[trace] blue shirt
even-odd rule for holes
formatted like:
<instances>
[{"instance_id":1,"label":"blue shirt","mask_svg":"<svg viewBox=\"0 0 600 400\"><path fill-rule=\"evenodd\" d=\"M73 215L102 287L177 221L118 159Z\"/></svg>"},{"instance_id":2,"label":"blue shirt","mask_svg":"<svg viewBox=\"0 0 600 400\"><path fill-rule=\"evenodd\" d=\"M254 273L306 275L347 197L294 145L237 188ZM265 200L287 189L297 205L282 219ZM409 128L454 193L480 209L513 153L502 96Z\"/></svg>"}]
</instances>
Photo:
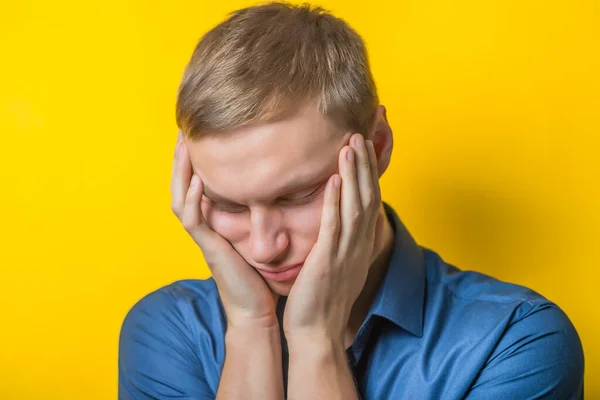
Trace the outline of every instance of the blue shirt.
<instances>
[{"instance_id":1,"label":"blue shirt","mask_svg":"<svg viewBox=\"0 0 600 400\"><path fill-rule=\"evenodd\" d=\"M462 271L447 263L435 252L417 245L392 208L384 202L385 211L395 233L394 249L384 278L366 318L347 354L361 397L368 400L397 399L583 399L584 359L580 339L570 320L558 306L525 287L503 282L476 272ZM154 291L137 302L126 316L120 333L119 356L119 399L215 399L225 355L226 317L213 278L205 280L181 280ZM287 378L287 345L282 335L284 378ZM282 317L286 298L282 298L278 305L278 318Z\"/></svg>"}]
</instances>

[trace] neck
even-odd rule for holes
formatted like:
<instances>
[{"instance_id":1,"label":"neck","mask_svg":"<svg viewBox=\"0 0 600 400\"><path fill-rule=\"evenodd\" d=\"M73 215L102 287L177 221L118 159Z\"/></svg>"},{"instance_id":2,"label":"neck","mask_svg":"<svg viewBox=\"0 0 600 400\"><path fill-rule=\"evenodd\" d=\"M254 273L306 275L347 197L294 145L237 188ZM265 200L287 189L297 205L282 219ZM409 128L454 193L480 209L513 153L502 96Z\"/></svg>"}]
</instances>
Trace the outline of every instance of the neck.
<instances>
[{"instance_id":1,"label":"neck","mask_svg":"<svg viewBox=\"0 0 600 400\"><path fill-rule=\"evenodd\" d=\"M353 306L349 320L348 327L345 340L346 348L350 347L360 327L364 321L367 315L371 305L385 275L393 249L394 243L394 231L386 215L383 204L381 204L379 212L376 230L374 255L364 287Z\"/></svg>"}]
</instances>

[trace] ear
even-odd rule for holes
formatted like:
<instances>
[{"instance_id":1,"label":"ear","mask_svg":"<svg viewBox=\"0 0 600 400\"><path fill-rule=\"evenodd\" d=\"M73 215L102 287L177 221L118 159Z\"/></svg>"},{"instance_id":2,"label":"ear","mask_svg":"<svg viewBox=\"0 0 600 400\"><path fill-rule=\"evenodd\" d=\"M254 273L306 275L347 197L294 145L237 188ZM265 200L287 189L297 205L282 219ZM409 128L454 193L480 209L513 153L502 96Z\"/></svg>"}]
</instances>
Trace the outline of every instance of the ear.
<instances>
[{"instance_id":1,"label":"ear","mask_svg":"<svg viewBox=\"0 0 600 400\"><path fill-rule=\"evenodd\" d=\"M371 129L368 136L373 142L376 155L377 156L378 170L379 177L381 177L386 170L390 163L393 146L393 139L392 130L387 120L386 106L378 105L375 111L372 120Z\"/></svg>"}]
</instances>

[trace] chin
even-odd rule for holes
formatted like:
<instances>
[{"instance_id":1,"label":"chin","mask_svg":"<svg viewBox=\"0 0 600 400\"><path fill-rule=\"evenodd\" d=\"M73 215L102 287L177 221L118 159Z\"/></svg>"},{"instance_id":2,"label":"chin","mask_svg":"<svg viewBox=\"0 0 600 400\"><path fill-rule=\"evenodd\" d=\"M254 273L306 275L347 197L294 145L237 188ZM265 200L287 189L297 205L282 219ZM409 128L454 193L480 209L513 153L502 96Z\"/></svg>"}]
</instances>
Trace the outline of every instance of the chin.
<instances>
[{"instance_id":1,"label":"chin","mask_svg":"<svg viewBox=\"0 0 600 400\"><path fill-rule=\"evenodd\" d=\"M289 294L294 282L296 281L294 280L296 279L285 282L266 281L267 284L273 293L278 294L278 295L287 297Z\"/></svg>"}]
</instances>

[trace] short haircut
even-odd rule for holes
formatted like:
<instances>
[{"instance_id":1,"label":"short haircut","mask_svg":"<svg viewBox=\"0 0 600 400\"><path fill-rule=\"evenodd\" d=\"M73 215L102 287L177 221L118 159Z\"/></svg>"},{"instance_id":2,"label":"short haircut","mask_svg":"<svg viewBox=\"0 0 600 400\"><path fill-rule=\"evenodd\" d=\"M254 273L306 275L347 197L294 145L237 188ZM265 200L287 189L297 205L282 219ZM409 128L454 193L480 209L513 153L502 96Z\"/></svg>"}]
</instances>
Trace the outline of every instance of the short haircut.
<instances>
[{"instance_id":1,"label":"short haircut","mask_svg":"<svg viewBox=\"0 0 600 400\"><path fill-rule=\"evenodd\" d=\"M210 135L217 135L248 124L281 120L309 102L314 103L322 114L332 118L341 128L368 135L372 118L379 101L363 40L345 21L332 15L322 8L308 4L294 5L282 2L271 3L245 8L232 12L228 18L209 31L200 39L184 72L177 95L176 114L177 124L187 138L194 140Z\"/></svg>"}]
</instances>

